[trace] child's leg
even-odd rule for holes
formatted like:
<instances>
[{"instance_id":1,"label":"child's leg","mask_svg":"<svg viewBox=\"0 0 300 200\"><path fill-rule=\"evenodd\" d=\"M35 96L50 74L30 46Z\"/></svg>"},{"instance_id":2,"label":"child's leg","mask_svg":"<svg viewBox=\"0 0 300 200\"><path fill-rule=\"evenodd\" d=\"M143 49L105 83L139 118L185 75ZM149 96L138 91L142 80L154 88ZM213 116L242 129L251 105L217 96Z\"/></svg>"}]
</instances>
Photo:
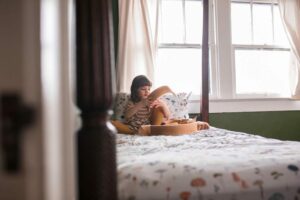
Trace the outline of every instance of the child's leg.
<instances>
[{"instance_id":1,"label":"child's leg","mask_svg":"<svg viewBox=\"0 0 300 200\"><path fill-rule=\"evenodd\" d=\"M130 129L129 126L117 120L111 120L111 122L116 128L119 133L129 134L133 134L133 130Z\"/></svg>"},{"instance_id":2,"label":"child's leg","mask_svg":"<svg viewBox=\"0 0 300 200\"><path fill-rule=\"evenodd\" d=\"M163 121L164 117L164 115L161 108L154 108L151 115L150 119L151 125L161 125Z\"/></svg>"}]
</instances>

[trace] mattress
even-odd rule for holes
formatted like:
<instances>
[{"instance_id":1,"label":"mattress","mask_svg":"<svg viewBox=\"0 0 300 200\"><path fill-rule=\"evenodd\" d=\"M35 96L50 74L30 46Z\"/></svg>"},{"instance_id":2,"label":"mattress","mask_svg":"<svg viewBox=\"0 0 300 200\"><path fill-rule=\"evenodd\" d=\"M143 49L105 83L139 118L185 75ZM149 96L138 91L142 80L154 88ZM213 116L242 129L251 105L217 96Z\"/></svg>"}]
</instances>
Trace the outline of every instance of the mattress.
<instances>
[{"instance_id":1,"label":"mattress","mask_svg":"<svg viewBox=\"0 0 300 200\"><path fill-rule=\"evenodd\" d=\"M146 199L170 199L235 200L241 199L244 200L256 200L265 199L269 200L286 199L300 199L300 176L299 172L300 164L300 142L290 141L283 141L259 136L252 134L237 132L211 127L210 129L197 132L188 135L176 136L144 136L117 134L117 157L118 179L118 191L119 199L135 199L139 200Z\"/></svg>"}]
</instances>

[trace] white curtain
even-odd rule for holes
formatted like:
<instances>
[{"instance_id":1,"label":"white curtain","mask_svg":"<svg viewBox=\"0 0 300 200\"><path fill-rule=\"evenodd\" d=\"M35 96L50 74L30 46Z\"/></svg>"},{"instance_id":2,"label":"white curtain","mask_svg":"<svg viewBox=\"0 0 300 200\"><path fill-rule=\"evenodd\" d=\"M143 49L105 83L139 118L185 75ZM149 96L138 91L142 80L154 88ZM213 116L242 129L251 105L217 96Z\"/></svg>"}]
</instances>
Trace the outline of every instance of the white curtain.
<instances>
[{"instance_id":1,"label":"white curtain","mask_svg":"<svg viewBox=\"0 0 300 200\"><path fill-rule=\"evenodd\" d=\"M282 17L284 26L288 35L288 36L291 46L293 52L295 57L295 63L297 67L296 74L297 76L294 88L295 88L293 94L293 98L300 99L300 0L278 0L280 12Z\"/></svg>"},{"instance_id":2,"label":"white curtain","mask_svg":"<svg viewBox=\"0 0 300 200\"><path fill-rule=\"evenodd\" d=\"M159 0L119 0L119 45L117 65L117 88L118 92L129 92L130 90L131 83L134 77L141 74L146 75L151 80L153 80L154 73L155 57L157 46L158 17L159 4Z\"/></svg>"}]
</instances>

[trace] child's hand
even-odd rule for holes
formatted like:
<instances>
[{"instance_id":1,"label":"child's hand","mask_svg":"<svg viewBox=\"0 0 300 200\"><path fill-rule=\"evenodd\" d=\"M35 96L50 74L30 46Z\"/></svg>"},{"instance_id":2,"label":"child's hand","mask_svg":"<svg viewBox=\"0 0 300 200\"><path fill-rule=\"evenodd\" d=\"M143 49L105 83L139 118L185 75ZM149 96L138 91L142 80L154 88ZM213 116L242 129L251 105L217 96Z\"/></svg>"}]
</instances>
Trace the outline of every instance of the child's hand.
<instances>
[{"instance_id":1,"label":"child's hand","mask_svg":"<svg viewBox=\"0 0 300 200\"><path fill-rule=\"evenodd\" d=\"M165 106L165 103L164 102L157 99L151 102L150 103L150 108L154 108L163 107Z\"/></svg>"},{"instance_id":2,"label":"child's hand","mask_svg":"<svg viewBox=\"0 0 300 200\"><path fill-rule=\"evenodd\" d=\"M160 108L162 110L165 120L168 120L170 116L170 112L167 106L164 101L158 100L158 99L154 101L150 104L150 107L151 109L156 108Z\"/></svg>"}]
</instances>

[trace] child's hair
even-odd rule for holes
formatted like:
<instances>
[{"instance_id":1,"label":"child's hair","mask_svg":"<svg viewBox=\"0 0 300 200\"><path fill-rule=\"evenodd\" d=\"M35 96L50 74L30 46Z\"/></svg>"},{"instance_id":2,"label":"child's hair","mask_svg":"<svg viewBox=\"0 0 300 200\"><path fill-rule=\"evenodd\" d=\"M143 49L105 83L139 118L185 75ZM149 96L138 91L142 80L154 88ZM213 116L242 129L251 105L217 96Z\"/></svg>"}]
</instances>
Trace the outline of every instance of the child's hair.
<instances>
[{"instance_id":1,"label":"child's hair","mask_svg":"<svg viewBox=\"0 0 300 200\"><path fill-rule=\"evenodd\" d=\"M142 75L138 75L140 76L136 76L133 80L131 86L131 98L132 102L136 103L140 101L140 97L138 95L138 89L141 87L146 86L150 86L151 88L152 84L151 82L146 76Z\"/></svg>"}]
</instances>

